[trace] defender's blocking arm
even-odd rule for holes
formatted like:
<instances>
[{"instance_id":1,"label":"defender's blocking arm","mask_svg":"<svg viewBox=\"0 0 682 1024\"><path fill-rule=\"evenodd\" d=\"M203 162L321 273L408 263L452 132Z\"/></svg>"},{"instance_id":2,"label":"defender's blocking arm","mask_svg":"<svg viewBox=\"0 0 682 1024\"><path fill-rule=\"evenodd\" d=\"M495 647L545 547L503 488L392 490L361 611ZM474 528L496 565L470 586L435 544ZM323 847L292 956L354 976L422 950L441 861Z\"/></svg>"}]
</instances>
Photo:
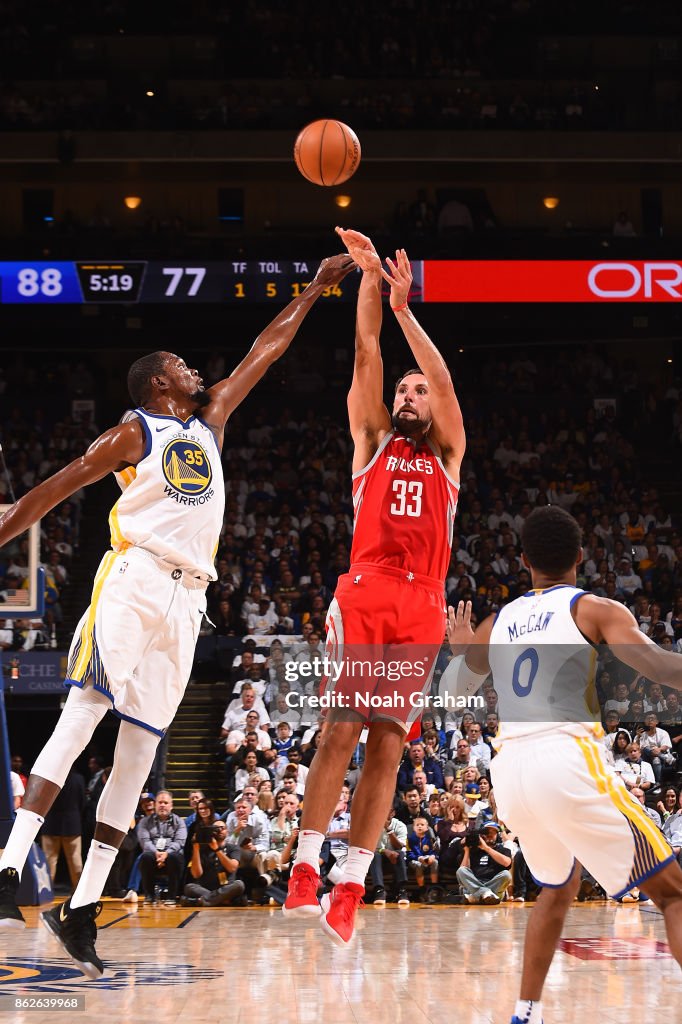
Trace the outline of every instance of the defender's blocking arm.
<instances>
[{"instance_id":1,"label":"defender's blocking arm","mask_svg":"<svg viewBox=\"0 0 682 1024\"><path fill-rule=\"evenodd\" d=\"M246 356L238 365L229 377L212 386L208 391L211 401L207 409L206 422L222 436L227 419L275 361L281 357L288 348L304 318L325 289L339 283L354 267L353 260L344 254L323 260L313 280L301 295L292 300L259 335Z\"/></svg>"}]
</instances>

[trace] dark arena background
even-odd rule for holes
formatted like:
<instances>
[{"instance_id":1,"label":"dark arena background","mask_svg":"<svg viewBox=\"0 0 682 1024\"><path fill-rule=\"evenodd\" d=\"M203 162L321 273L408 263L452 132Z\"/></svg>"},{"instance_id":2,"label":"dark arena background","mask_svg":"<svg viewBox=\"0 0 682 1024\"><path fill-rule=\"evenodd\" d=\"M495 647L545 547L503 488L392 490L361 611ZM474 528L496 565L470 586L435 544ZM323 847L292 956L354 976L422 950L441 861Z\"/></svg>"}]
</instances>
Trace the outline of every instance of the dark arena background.
<instances>
[{"instance_id":1,"label":"dark arena background","mask_svg":"<svg viewBox=\"0 0 682 1024\"><path fill-rule=\"evenodd\" d=\"M520 558L520 525L534 505L559 504L577 519L584 543L577 586L625 604L655 643L682 652L682 12L678 2L495 0L402 0L319 9L295 0L251 5L112 0L99 6L1 0L0 49L0 504L9 505L73 459L131 407L125 380L131 362L156 349L177 353L211 385L229 374L272 318L312 280L321 259L343 251L335 224L369 234L382 259L404 246L413 266L411 309L447 361L462 409L467 438L446 594L449 605L468 599L479 622L531 587ZM525 926L536 892L511 833L512 883L499 906L466 905L442 841L438 880L419 888L411 872L404 887L384 858L385 882L369 881L354 947L336 950L318 929L284 921L279 871L248 877L244 906L195 908L160 890L151 904L132 870L140 850L133 827L106 887L98 945L107 973L88 983L38 923L40 904L71 894L74 881L63 856L48 870L37 850L25 872L26 932L0 931L0 1008L18 1021L63 1019L56 1010L80 1007L90 1022L111 1011L121 1019L198 1020L213 1012L232 1024L270 1013L282 1024L457 1020L470 1024L509 1020L518 988ZM280 743L276 724L287 711L298 762L308 768L317 750L318 712L284 707L283 667L290 659L316 667L337 579L348 570L353 524L347 397L353 370L358 270L317 301L288 350L229 420L223 454L227 510L186 699L159 747L147 791L171 790L176 814L190 816L189 794L200 790L225 818L242 788L255 788L265 829L279 821L273 798L288 770L288 748L256 752L261 782L245 769L242 737L226 751L222 720L246 680L263 700L267 740ZM111 475L46 514L39 529L46 606L41 617L16 617L22 592L36 575L23 539L0 548L0 654L5 715L0 712L0 847L14 815L9 768L26 777L64 706L67 651L109 539L107 517L120 492ZM629 1012L675 1018L681 979L657 908L643 897L617 902L586 875L548 977L544 999L546 1024L592 1015L612 1024ZM643 797L679 859L682 842L682 711L674 691L601 662L596 682L602 713L616 711L628 737L645 734L645 715L654 712L672 747ZM394 803L399 817L417 768L421 802L438 834L441 803L431 802L462 780L454 762L462 714L435 711L401 764ZM300 175L293 160L294 138L304 125L321 117L344 121L358 134L363 155L355 175L338 186L318 187ZM78 761L71 805L87 851L119 724L108 714ZM381 341L386 402L391 407L393 382L413 361L385 287ZM467 813L481 824L491 753L493 701L476 713L484 737ZM336 810L347 816L364 762L364 736L348 768L348 790ZM434 695L451 651L444 641L433 684ZM291 771L305 803L305 771Z\"/></svg>"}]
</instances>

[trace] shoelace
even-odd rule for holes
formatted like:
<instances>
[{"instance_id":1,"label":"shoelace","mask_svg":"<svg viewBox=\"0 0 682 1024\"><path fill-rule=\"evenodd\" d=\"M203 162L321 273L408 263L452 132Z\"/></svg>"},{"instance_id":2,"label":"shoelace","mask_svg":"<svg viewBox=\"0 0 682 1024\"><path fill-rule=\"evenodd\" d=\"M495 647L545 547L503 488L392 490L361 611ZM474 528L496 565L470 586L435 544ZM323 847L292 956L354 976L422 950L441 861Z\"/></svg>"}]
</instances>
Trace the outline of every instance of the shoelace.
<instances>
[{"instance_id":1,"label":"shoelace","mask_svg":"<svg viewBox=\"0 0 682 1024\"><path fill-rule=\"evenodd\" d=\"M317 876L312 868L302 867L299 871L293 872L291 877L292 889L292 895L301 896L303 891L308 885L313 884L317 888Z\"/></svg>"},{"instance_id":2,"label":"shoelace","mask_svg":"<svg viewBox=\"0 0 682 1024\"><path fill-rule=\"evenodd\" d=\"M347 890L335 896L333 902L339 905L341 915L345 923L349 924L352 922L355 912L359 908L365 905L362 897Z\"/></svg>"}]
</instances>

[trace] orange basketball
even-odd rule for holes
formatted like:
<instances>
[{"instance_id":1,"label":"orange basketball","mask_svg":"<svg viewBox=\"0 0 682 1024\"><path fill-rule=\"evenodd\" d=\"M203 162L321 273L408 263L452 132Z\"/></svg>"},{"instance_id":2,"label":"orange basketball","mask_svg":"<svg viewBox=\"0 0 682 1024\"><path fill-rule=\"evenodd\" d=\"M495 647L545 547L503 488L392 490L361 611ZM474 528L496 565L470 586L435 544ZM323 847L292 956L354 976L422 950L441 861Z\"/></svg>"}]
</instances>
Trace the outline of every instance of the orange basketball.
<instances>
[{"instance_id":1,"label":"orange basketball","mask_svg":"<svg viewBox=\"0 0 682 1024\"><path fill-rule=\"evenodd\" d=\"M298 169L305 178L318 185L327 186L334 186L346 181L353 175L359 165L361 154L360 142L352 129L340 121L323 119L312 122L302 129L296 139L294 146L294 158Z\"/></svg>"}]
</instances>

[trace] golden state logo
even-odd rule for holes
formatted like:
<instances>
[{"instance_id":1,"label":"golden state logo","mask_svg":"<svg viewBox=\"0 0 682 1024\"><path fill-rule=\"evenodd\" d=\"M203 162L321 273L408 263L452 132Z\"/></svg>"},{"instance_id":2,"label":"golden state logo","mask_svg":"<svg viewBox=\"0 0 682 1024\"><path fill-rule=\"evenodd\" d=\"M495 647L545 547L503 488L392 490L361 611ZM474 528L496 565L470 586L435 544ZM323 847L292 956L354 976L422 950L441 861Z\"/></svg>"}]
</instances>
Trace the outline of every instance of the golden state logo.
<instances>
[{"instance_id":1,"label":"golden state logo","mask_svg":"<svg viewBox=\"0 0 682 1024\"><path fill-rule=\"evenodd\" d=\"M176 438L168 443L162 455L162 468L167 484L164 489L164 493L181 504L193 506L203 504L213 496L214 492L210 485L212 481L212 471L209 459L203 447L196 441L183 438Z\"/></svg>"}]
</instances>

